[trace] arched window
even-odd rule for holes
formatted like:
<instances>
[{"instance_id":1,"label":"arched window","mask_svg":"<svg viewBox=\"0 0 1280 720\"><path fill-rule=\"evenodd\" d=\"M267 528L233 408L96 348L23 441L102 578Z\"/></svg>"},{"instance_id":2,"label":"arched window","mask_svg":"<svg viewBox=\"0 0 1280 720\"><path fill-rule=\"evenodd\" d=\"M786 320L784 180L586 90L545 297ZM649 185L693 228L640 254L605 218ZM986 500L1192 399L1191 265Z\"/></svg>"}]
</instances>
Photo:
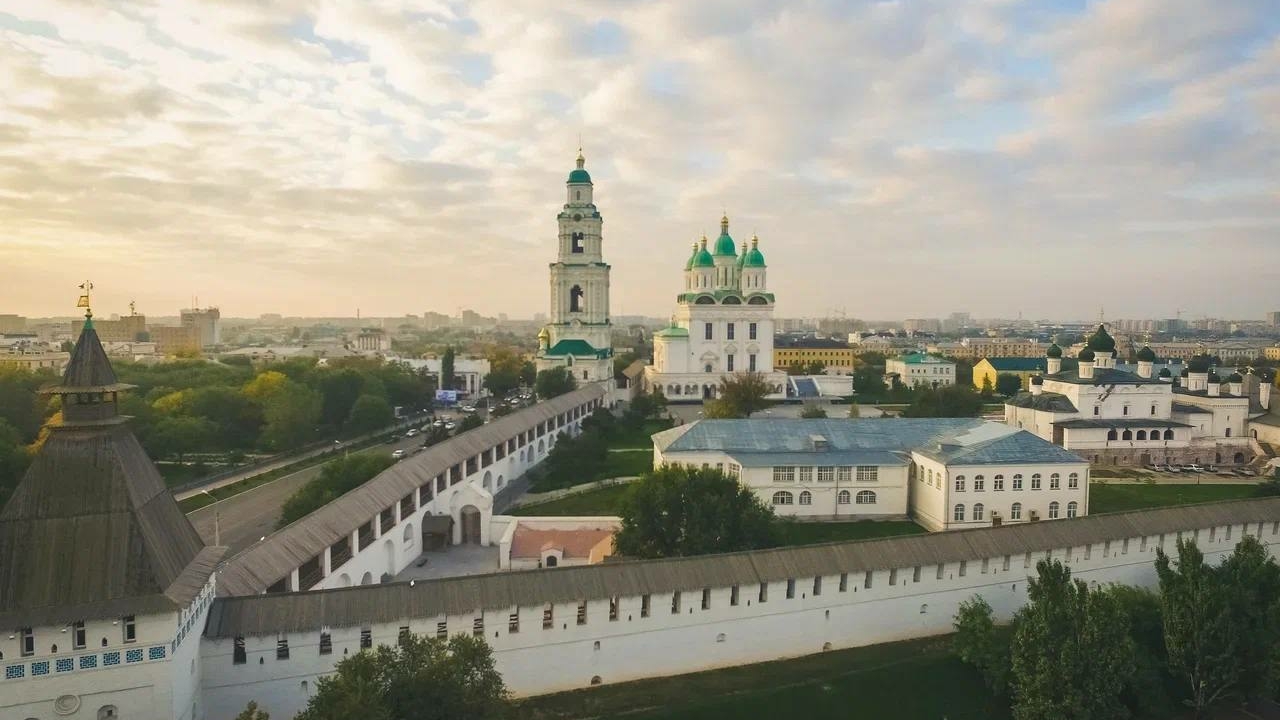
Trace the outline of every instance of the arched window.
<instances>
[{"instance_id":1,"label":"arched window","mask_svg":"<svg viewBox=\"0 0 1280 720\"><path fill-rule=\"evenodd\" d=\"M930 467L926 472L927 477L927 481L929 485L933 485L933 471Z\"/></svg>"},{"instance_id":2,"label":"arched window","mask_svg":"<svg viewBox=\"0 0 1280 720\"><path fill-rule=\"evenodd\" d=\"M1147 439L1147 435L1145 430L1137 430L1135 439L1141 441Z\"/></svg>"},{"instance_id":3,"label":"arched window","mask_svg":"<svg viewBox=\"0 0 1280 720\"><path fill-rule=\"evenodd\" d=\"M575 285L570 289L569 296L570 305L569 312L581 312L583 307L582 301L584 294L584 292L580 286Z\"/></svg>"},{"instance_id":4,"label":"arched window","mask_svg":"<svg viewBox=\"0 0 1280 720\"><path fill-rule=\"evenodd\" d=\"M1108 431L1107 438L1108 441L1113 441L1118 439L1117 431L1113 428Z\"/></svg>"},{"instance_id":5,"label":"arched window","mask_svg":"<svg viewBox=\"0 0 1280 720\"><path fill-rule=\"evenodd\" d=\"M953 518L954 522L963 522L965 519L965 506L961 504L954 505Z\"/></svg>"},{"instance_id":6,"label":"arched window","mask_svg":"<svg viewBox=\"0 0 1280 720\"><path fill-rule=\"evenodd\" d=\"M1077 515L1078 507L1078 503L1074 501L1070 501L1067 506L1067 518L1075 518Z\"/></svg>"},{"instance_id":7,"label":"arched window","mask_svg":"<svg viewBox=\"0 0 1280 720\"><path fill-rule=\"evenodd\" d=\"M1038 473L1036 473L1031 476L1031 490L1041 490L1041 475Z\"/></svg>"},{"instance_id":8,"label":"arched window","mask_svg":"<svg viewBox=\"0 0 1280 720\"><path fill-rule=\"evenodd\" d=\"M1004 476L1001 474L996 474L993 479L993 491L1002 491L1005 489L1004 484Z\"/></svg>"},{"instance_id":9,"label":"arched window","mask_svg":"<svg viewBox=\"0 0 1280 720\"><path fill-rule=\"evenodd\" d=\"M1133 440L1133 434L1131 430L1127 429L1123 431L1121 438L1123 440Z\"/></svg>"},{"instance_id":10,"label":"arched window","mask_svg":"<svg viewBox=\"0 0 1280 720\"><path fill-rule=\"evenodd\" d=\"M1019 491L1023 489L1023 476L1020 474L1014 474L1012 478L1012 489L1015 491Z\"/></svg>"},{"instance_id":11,"label":"arched window","mask_svg":"<svg viewBox=\"0 0 1280 720\"><path fill-rule=\"evenodd\" d=\"M973 506L973 521L982 521L984 518L984 506L982 503L978 503Z\"/></svg>"},{"instance_id":12,"label":"arched window","mask_svg":"<svg viewBox=\"0 0 1280 720\"><path fill-rule=\"evenodd\" d=\"M1232 428L1226 428L1225 431L1225 436L1227 437L1231 437L1232 432Z\"/></svg>"},{"instance_id":13,"label":"arched window","mask_svg":"<svg viewBox=\"0 0 1280 720\"><path fill-rule=\"evenodd\" d=\"M973 480L973 490L976 492L982 492L985 488L985 479L983 475L976 475Z\"/></svg>"},{"instance_id":14,"label":"arched window","mask_svg":"<svg viewBox=\"0 0 1280 720\"><path fill-rule=\"evenodd\" d=\"M1048 515L1049 519L1058 519L1059 515L1059 510L1060 506L1057 501L1054 501L1049 504Z\"/></svg>"},{"instance_id":15,"label":"arched window","mask_svg":"<svg viewBox=\"0 0 1280 720\"><path fill-rule=\"evenodd\" d=\"M1068 479L1068 489L1078 489L1079 481L1079 474L1074 472L1069 474Z\"/></svg>"},{"instance_id":16,"label":"arched window","mask_svg":"<svg viewBox=\"0 0 1280 720\"><path fill-rule=\"evenodd\" d=\"M964 492L966 483L964 475L958 475L955 479L955 492Z\"/></svg>"},{"instance_id":17,"label":"arched window","mask_svg":"<svg viewBox=\"0 0 1280 720\"><path fill-rule=\"evenodd\" d=\"M778 491L773 494L772 501L772 505L789 505L793 504L793 497L792 493L785 491Z\"/></svg>"},{"instance_id":18,"label":"arched window","mask_svg":"<svg viewBox=\"0 0 1280 720\"><path fill-rule=\"evenodd\" d=\"M799 505L812 505L812 496L810 492L806 490L801 492L799 496Z\"/></svg>"},{"instance_id":19,"label":"arched window","mask_svg":"<svg viewBox=\"0 0 1280 720\"><path fill-rule=\"evenodd\" d=\"M1163 439L1168 440L1174 440L1174 433L1172 429L1165 429Z\"/></svg>"},{"instance_id":20,"label":"arched window","mask_svg":"<svg viewBox=\"0 0 1280 720\"><path fill-rule=\"evenodd\" d=\"M858 492L856 498L856 504L876 504L876 494L872 491L864 490Z\"/></svg>"},{"instance_id":21,"label":"arched window","mask_svg":"<svg viewBox=\"0 0 1280 720\"><path fill-rule=\"evenodd\" d=\"M838 493L837 500L838 504L850 504L851 500L851 493L847 490L842 490Z\"/></svg>"},{"instance_id":22,"label":"arched window","mask_svg":"<svg viewBox=\"0 0 1280 720\"><path fill-rule=\"evenodd\" d=\"M1049 490L1056 490L1060 489L1060 473L1052 473L1050 476L1050 483Z\"/></svg>"},{"instance_id":23,"label":"arched window","mask_svg":"<svg viewBox=\"0 0 1280 720\"><path fill-rule=\"evenodd\" d=\"M1012 504L1010 512L1010 520L1017 520L1021 519L1022 507L1021 503L1016 502Z\"/></svg>"}]
</instances>

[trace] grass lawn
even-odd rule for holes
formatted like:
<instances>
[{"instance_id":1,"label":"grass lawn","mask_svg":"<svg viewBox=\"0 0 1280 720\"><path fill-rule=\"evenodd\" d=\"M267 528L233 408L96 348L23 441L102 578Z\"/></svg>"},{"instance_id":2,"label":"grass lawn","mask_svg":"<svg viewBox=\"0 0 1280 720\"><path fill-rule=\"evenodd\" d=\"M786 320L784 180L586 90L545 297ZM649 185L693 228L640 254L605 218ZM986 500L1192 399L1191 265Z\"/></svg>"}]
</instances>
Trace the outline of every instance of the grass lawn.
<instances>
[{"instance_id":1,"label":"grass lawn","mask_svg":"<svg viewBox=\"0 0 1280 720\"><path fill-rule=\"evenodd\" d=\"M865 520L844 522L808 522L782 521L778 522L782 545L801 545L848 540L856 540L901 535L923 534L926 530L912 521L877 521Z\"/></svg>"},{"instance_id":2,"label":"grass lawn","mask_svg":"<svg viewBox=\"0 0 1280 720\"><path fill-rule=\"evenodd\" d=\"M625 484L594 489L555 500L522 506L509 512L513 515L536 516L616 515L618 502L629 487Z\"/></svg>"},{"instance_id":3,"label":"grass lawn","mask_svg":"<svg viewBox=\"0 0 1280 720\"><path fill-rule=\"evenodd\" d=\"M1156 507L1218 501L1254 497L1256 485L1242 484L1165 485L1149 484L1115 484L1091 483L1090 488L1090 514L1133 510Z\"/></svg>"},{"instance_id":4,"label":"grass lawn","mask_svg":"<svg viewBox=\"0 0 1280 720\"><path fill-rule=\"evenodd\" d=\"M1148 479L1152 478L1151 473L1136 469L1130 468L1124 468L1100 466L1091 469L1091 476L1097 478L1117 478Z\"/></svg>"},{"instance_id":5,"label":"grass lawn","mask_svg":"<svg viewBox=\"0 0 1280 720\"><path fill-rule=\"evenodd\" d=\"M612 685L527 699L517 704L517 716L534 720L563 720L617 716L640 719L713 720L764 717L802 717L808 720L877 720L1000 719L1009 717L1008 709L990 695L978 674L950 655L946 639L926 639L826 652L799 658L665 678ZM928 692L921 692L923 678L927 678Z\"/></svg>"},{"instance_id":6,"label":"grass lawn","mask_svg":"<svg viewBox=\"0 0 1280 720\"><path fill-rule=\"evenodd\" d=\"M533 481L533 492L561 489L596 481L616 477L637 476L652 469L653 457L651 449L627 449L607 453L604 464L597 470L585 472L574 470L563 473L541 475Z\"/></svg>"},{"instance_id":7,"label":"grass lawn","mask_svg":"<svg viewBox=\"0 0 1280 720\"><path fill-rule=\"evenodd\" d=\"M607 444L611 449L618 448L637 448L652 449L651 434L670 428L672 420L668 419L652 419L644 421L641 426L633 428L627 426L623 423L618 423L616 436Z\"/></svg>"}]
</instances>

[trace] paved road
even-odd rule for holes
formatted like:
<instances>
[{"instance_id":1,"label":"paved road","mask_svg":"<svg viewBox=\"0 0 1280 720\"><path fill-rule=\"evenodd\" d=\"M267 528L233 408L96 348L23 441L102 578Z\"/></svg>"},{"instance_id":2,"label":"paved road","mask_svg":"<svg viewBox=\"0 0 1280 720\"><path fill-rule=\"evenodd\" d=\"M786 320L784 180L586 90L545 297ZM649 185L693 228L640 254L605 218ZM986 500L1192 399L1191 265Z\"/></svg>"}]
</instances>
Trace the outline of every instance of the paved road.
<instances>
[{"instance_id":1,"label":"paved road","mask_svg":"<svg viewBox=\"0 0 1280 720\"><path fill-rule=\"evenodd\" d=\"M206 543L212 544L215 540L215 515L221 544L229 546L233 554L245 549L275 530L282 506L291 495L319 474L324 464L319 464L298 471L213 504L198 509L189 514L189 518ZM407 452L422 446L422 437L418 436L391 444L380 445L360 452L390 452L402 448Z\"/></svg>"}]
</instances>

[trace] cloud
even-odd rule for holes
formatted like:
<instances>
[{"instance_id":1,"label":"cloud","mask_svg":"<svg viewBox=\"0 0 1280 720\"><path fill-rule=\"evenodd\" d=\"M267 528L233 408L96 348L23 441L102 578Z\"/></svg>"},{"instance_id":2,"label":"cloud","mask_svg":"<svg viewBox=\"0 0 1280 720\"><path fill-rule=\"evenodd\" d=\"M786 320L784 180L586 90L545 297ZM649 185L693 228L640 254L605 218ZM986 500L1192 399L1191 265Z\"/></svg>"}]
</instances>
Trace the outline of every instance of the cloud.
<instances>
[{"instance_id":1,"label":"cloud","mask_svg":"<svg viewBox=\"0 0 1280 720\"><path fill-rule=\"evenodd\" d=\"M667 316L689 243L728 211L739 240L758 232L783 315L813 315L839 308L860 317L934 316L961 309L981 315L1091 317L1099 306L1138 317L1171 311L1252 318L1263 310L1280 271L1268 262L1280 227L1280 22L1266 0L1222 0L1210 11L1194 0L1105 0L1081 6L996 0L854 3L739 0L550 3L285 0L274 3L173 0L103 4L49 0L0 13L0 254L13 281L0 285L0 308L35 315L69 312L61 287L93 274L104 301L166 314L197 293L235 316L263 312L396 314L466 307L524 317L544 308L564 179L582 136L603 216L615 312ZM1192 278L1210 266L1231 274L1233 292Z\"/></svg>"}]
</instances>

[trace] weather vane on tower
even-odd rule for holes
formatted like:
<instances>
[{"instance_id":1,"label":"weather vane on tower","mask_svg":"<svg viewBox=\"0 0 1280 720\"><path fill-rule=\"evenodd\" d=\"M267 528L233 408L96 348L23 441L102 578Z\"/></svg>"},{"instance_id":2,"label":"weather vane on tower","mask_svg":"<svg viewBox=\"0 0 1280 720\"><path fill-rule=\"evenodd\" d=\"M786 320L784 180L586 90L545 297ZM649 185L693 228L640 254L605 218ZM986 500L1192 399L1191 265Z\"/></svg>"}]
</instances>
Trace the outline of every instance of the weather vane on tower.
<instances>
[{"instance_id":1,"label":"weather vane on tower","mask_svg":"<svg viewBox=\"0 0 1280 720\"><path fill-rule=\"evenodd\" d=\"M86 309L86 318L92 318L92 313L90 299L90 294L94 287L92 282L87 280L78 286L82 291L76 306L78 308L82 307Z\"/></svg>"}]
</instances>

